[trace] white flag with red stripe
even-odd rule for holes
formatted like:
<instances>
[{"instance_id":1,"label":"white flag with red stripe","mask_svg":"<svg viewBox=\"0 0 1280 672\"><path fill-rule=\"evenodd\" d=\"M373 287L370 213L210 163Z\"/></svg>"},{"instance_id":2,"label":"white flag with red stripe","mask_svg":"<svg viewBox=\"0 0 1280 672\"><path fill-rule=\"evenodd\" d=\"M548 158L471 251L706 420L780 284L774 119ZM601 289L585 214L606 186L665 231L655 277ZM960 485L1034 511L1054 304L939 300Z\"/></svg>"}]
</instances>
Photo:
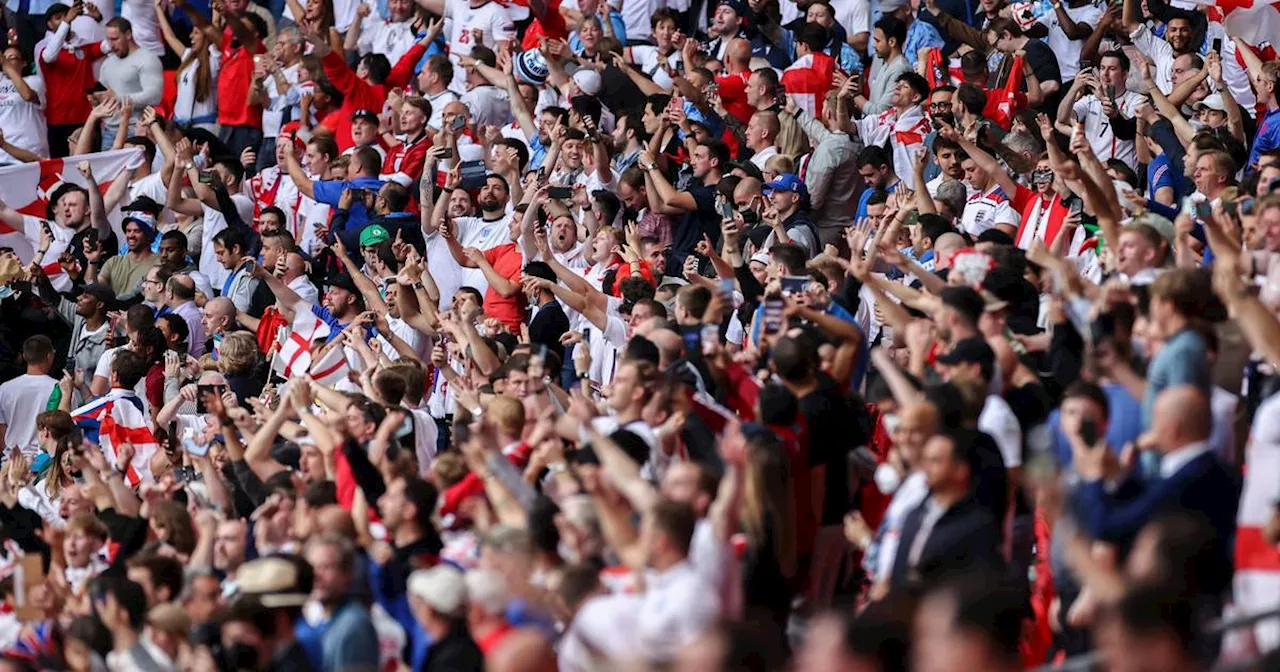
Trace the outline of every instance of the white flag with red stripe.
<instances>
[{"instance_id":1,"label":"white flag with red stripe","mask_svg":"<svg viewBox=\"0 0 1280 672\"><path fill-rule=\"evenodd\" d=\"M932 129L930 123L920 106L916 105L900 113L897 109L892 108L875 115L869 115L856 122L862 140L865 145L885 145L887 140L891 149L895 173L909 189L919 188L914 184L913 157L915 153L922 150L925 138Z\"/></svg>"},{"instance_id":2,"label":"white flag with red stripe","mask_svg":"<svg viewBox=\"0 0 1280 672\"><path fill-rule=\"evenodd\" d=\"M346 348L336 345L327 349L320 358L310 365L310 375L314 381L327 387L331 387L347 377L351 369L347 359Z\"/></svg>"},{"instance_id":3,"label":"white flag with red stripe","mask_svg":"<svg viewBox=\"0 0 1280 672\"><path fill-rule=\"evenodd\" d=\"M281 341L279 350L273 361L272 369L286 379L305 373L310 369L312 361L312 348L323 343L331 333L330 327L316 316L308 307L296 309L289 335Z\"/></svg>"},{"instance_id":4,"label":"white flag with red stripe","mask_svg":"<svg viewBox=\"0 0 1280 672\"><path fill-rule=\"evenodd\" d=\"M116 177L126 170L140 166L145 158L141 148L131 148L62 159L49 159L38 162L0 168L0 200L27 217L22 228L17 229L0 221L0 246L12 248L25 264L30 263L39 243L43 220L48 217L49 199L62 184L69 183L84 187L88 184L74 165L81 161L89 161L100 190L105 193ZM50 224L53 241L40 263L55 286L61 290L70 288L70 281L59 264L59 259L69 244L74 232L70 229Z\"/></svg>"},{"instance_id":5,"label":"white flag with red stripe","mask_svg":"<svg viewBox=\"0 0 1280 672\"><path fill-rule=\"evenodd\" d=\"M1242 39L1255 47L1262 49L1280 39L1280 0L1194 0L1194 2L1174 2L1175 7L1181 5L1188 9L1197 5L1204 5L1211 20L1220 20L1227 35L1233 38Z\"/></svg>"},{"instance_id":6,"label":"white flag with red stripe","mask_svg":"<svg viewBox=\"0 0 1280 672\"><path fill-rule=\"evenodd\" d=\"M103 396L73 411L72 416L77 425L83 430L85 438L99 445L108 459L114 464L117 460L120 447L131 443L134 453L124 473L130 486L136 487L143 482L154 481L149 464L159 449L159 444L148 424L148 418L143 408L141 399L131 390L113 389Z\"/></svg>"}]
</instances>

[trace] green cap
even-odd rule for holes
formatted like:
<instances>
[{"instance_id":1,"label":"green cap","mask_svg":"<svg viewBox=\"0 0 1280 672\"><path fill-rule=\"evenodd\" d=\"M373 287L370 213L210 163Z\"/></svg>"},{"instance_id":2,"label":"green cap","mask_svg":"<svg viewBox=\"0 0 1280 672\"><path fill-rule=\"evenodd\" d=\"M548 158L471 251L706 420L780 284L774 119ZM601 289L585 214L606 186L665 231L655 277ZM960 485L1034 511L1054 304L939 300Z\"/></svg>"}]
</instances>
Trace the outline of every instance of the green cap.
<instances>
[{"instance_id":1,"label":"green cap","mask_svg":"<svg viewBox=\"0 0 1280 672\"><path fill-rule=\"evenodd\" d=\"M361 247L365 247L377 245L390 239L390 235L384 227L375 224L365 227L360 234L359 243Z\"/></svg>"}]
</instances>

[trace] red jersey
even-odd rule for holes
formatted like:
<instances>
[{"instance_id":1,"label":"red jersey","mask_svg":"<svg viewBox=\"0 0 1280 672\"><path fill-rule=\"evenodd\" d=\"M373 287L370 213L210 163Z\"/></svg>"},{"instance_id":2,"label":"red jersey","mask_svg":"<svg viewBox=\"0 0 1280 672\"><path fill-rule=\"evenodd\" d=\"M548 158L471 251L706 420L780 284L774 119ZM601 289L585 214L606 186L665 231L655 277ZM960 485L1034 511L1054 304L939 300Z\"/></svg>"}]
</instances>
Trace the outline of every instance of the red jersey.
<instances>
[{"instance_id":1,"label":"red jersey","mask_svg":"<svg viewBox=\"0 0 1280 672\"><path fill-rule=\"evenodd\" d=\"M229 27L225 27L223 32L222 63L218 76L217 87L218 99L224 103L219 105L218 123L223 125L242 126L261 128L262 107L248 104L253 80L254 56L265 53L265 48L260 39L252 52L240 44Z\"/></svg>"},{"instance_id":2,"label":"red jersey","mask_svg":"<svg viewBox=\"0 0 1280 672\"><path fill-rule=\"evenodd\" d=\"M413 187L421 178L425 163L427 153L432 144L427 133L423 132L417 138L389 148L386 152L379 179L398 183L413 191Z\"/></svg>"},{"instance_id":3,"label":"red jersey","mask_svg":"<svg viewBox=\"0 0 1280 672\"><path fill-rule=\"evenodd\" d=\"M93 69L93 63L103 55L100 43L94 42L72 50L63 48L52 63L47 63L37 56L37 61L46 84L46 99L45 111L48 124L52 126L84 124L92 108L86 97L97 81Z\"/></svg>"},{"instance_id":4,"label":"red jersey","mask_svg":"<svg viewBox=\"0 0 1280 672\"><path fill-rule=\"evenodd\" d=\"M486 290L484 298L485 314L494 317L503 323L512 334L519 334L524 320L524 294L517 288L516 294L505 298L490 285ZM515 243L508 243L490 249L484 252L484 258L494 269L497 274L519 285L523 267L523 256Z\"/></svg>"},{"instance_id":5,"label":"red jersey","mask_svg":"<svg viewBox=\"0 0 1280 672\"><path fill-rule=\"evenodd\" d=\"M330 130L340 150L344 151L354 145L350 128L351 115L357 110L366 109L378 114L382 112L386 98L386 93L390 88L405 87L413 77L413 68L425 52L425 47L416 43L397 62L383 84L371 84L357 76L346 63L342 55L332 51L322 59L326 77L345 95L340 117L329 116L322 125ZM330 119L334 125L329 126Z\"/></svg>"}]
</instances>

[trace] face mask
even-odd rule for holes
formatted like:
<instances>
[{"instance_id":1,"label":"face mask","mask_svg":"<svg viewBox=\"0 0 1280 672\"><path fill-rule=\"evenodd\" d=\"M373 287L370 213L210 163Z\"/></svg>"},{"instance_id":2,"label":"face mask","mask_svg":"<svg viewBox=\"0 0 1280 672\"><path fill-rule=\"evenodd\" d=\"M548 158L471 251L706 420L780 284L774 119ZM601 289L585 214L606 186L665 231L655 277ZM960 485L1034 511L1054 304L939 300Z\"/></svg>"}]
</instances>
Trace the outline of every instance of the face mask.
<instances>
[{"instance_id":1,"label":"face mask","mask_svg":"<svg viewBox=\"0 0 1280 672\"><path fill-rule=\"evenodd\" d=\"M884 494L888 495L894 493L901 485L901 477L897 470L887 464L879 464L874 473L874 480L879 490Z\"/></svg>"},{"instance_id":2,"label":"face mask","mask_svg":"<svg viewBox=\"0 0 1280 672\"><path fill-rule=\"evenodd\" d=\"M1032 182L1037 185L1047 184L1051 182L1053 178L1053 172L1048 169L1035 169L1032 174Z\"/></svg>"}]
</instances>

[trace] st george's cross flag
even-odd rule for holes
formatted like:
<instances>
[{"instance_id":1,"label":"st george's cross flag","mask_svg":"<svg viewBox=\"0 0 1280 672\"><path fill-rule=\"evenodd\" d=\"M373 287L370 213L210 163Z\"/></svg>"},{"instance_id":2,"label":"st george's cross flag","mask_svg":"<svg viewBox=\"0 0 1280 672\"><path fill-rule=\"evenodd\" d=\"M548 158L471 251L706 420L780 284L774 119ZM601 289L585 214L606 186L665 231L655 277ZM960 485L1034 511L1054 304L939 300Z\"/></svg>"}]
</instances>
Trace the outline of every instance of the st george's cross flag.
<instances>
[{"instance_id":1,"label":"st george's cross flag","mask_svg":"<svg viewBox=\"0 0 1280 672\"><path fill-rule=\"evenodd\" d=\"M131 488L154 480L150 468L151 459L159 449L159 444L148 424L142 401L133 391L117 388L73 411L72 416L77 426L83 430L86 439L99 445L109 461L116 463L119 448L127 443L133 445L134 453L125 471L125 477Z\"/></svg>"},{"instance_id":2,"label":"st george's cross flag","mask_svg":"<svg viewBox=\"0 0 1280 672\"><path fill-rule=\"evenodd\" d=\"M88 184L75 165L88 160L100 191L105 193L115 178L125 171L140 166L145 159L142 148L130 148L61 159L49 159L34 163L0 167L0 200L24 216L22 226L18 228L0 220L0 246L12 248L25 265L30 263L38 248L42 232L47 224L52 241L40 263L56 289L63 291L71 289L71 282L59 263L59 259L70 243L76 231L57 224L49 211L50 199L62 184L73 184L84 188Z\"/></svg>"},{"instance_id":3,"label":"st george's cross flag","mask_svg":"<svg viewBox=\"0 0 1280 672\"><path fill-rule=\"evenodd\" d=\"M308 305L306 309L296 309L288 336L279 341L280 347L272 365L273 370L286 379L307 373L311 368L313 347L324 343L332 332L326 323L315 316Z\"/></svg>"}]
</instances>

